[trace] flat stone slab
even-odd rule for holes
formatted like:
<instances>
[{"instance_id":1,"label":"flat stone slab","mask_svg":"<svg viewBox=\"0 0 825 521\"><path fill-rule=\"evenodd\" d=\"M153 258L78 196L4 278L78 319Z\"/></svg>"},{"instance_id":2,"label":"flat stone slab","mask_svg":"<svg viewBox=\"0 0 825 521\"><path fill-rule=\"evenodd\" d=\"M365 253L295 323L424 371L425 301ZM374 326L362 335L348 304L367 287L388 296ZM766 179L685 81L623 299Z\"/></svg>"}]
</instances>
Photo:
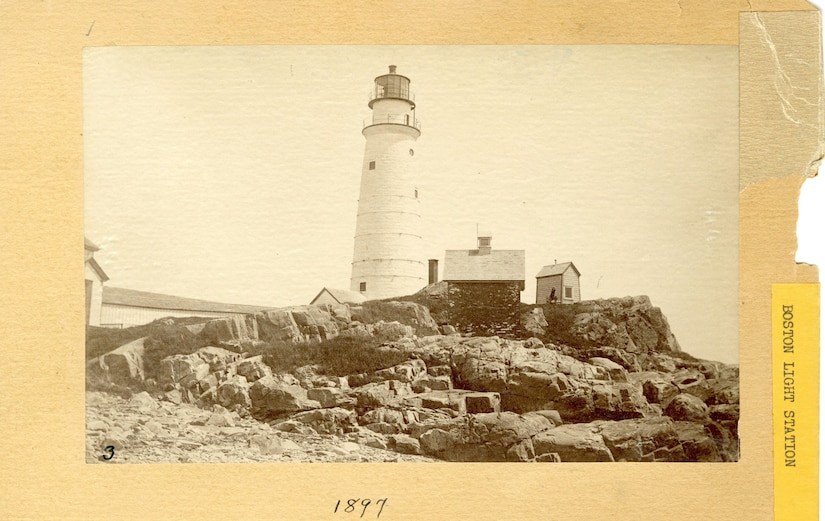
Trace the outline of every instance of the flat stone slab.
<instances>
[{"instance_id":1,"label":"flat stone slab","mask_svg":"<svg viewBox=\"0 0 825 521\"><path fill-rule=\"evenodd\" d=\"M501 410L501 401L499 393L491 392L475 392L464 395L465 407L466 412L471 414L488 413L499 413Z\"/></svg>"}]
</instances>

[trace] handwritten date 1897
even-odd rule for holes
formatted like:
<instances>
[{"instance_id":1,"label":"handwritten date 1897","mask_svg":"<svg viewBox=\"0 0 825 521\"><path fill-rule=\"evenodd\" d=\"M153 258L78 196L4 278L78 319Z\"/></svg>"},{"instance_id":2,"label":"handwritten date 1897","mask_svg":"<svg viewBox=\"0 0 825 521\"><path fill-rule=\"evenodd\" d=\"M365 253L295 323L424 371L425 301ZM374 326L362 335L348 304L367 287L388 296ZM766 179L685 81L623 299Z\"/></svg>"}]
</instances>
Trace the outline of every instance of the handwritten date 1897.
<instances>
[{"instance_id":1,"label":"handwritten date 1897","mask_svg":"<svg viewBox=\"0 0 825 521\"><path fill-rule=\"evenodd\" d=\"M369 499L364 499L359 498L355 499L338 500L333 513L338 513L340 511L344 513L357 513L358 510L361 510L359 518L363 518L366 513L368 508L373 502ZM387 501L387 498L375 500L374 505L378 506L380 503L380 507L375 515L375 519L379 518ZM343 507L342 505L342 501L344 501Z\"/></svg>"}]
</instances>

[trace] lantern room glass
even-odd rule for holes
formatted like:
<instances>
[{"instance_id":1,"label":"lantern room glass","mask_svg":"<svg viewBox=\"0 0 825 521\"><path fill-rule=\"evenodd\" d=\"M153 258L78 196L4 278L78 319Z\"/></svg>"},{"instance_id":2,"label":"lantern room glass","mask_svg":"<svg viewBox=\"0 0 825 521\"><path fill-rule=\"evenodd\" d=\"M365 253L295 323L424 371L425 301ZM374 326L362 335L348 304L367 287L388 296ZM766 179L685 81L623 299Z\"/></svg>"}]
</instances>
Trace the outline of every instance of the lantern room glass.
<instances>
[{"instance_id":1,"label":"lantern room glass","mask_svg":"<svg viewBox=\"0 0 825 521\"><path fill-rule=\"evenodd\" d=\"M410 80L406 77L394 74L379 76L375 81L375 98L398 98L408 100L410 99Z\"/></svg>"}]
</instances>

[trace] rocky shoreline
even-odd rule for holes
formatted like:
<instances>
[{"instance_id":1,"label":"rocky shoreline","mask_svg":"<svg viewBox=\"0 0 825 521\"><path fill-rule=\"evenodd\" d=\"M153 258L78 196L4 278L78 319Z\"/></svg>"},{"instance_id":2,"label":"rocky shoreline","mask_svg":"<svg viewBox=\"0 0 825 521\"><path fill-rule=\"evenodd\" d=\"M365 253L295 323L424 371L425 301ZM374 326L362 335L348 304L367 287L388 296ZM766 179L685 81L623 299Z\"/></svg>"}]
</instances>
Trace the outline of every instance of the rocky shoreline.
<instances>
[{"instance_id":1,"label":"rocky shoreline","mask_svg":"<svg viewBox=\"0 0 825 521\"><path fill-rule=\"evenodd\" d=\"M306 306L185 326L166 320L143 336L87 361L87 462L178 462L487 461L561 462L572 461L736 461L738 457L738 367L683 356L662 314L643 297L592 302L578 309L565 334L589 339L585 346L548 342L546 313L527 310L520 326L530 337L521 339L492 336L463 336L448 324L436 324L426 307L412 302L385 302L359 306ZM262 346L322 343L338 337L371 345L381 338L375 353L404 361L381 369L338 376L324 374L318 365L306 365L287 372L272 371L264 354L252 354ZM187 349L152 363L148 353L161 343L167 351L179 344Z\"/></svg>"},{"instance_id":2,"label":"rocky shoreline","mask_svg":"<svg viewBox=\"0 0 825 521\"><path fill-rule=\"evenodd\" d=\"M403 454L358 443L358 436L342 437L312 433L285 432L274 429L268 424L217 408L213 413L192 405L153 400L147 393L141 393L128 400L108 393L86 392L87 410L86 462L91 463L191 463L333 462L432 462L437 460L429 457Z\"/></svg>"}]
</instances>

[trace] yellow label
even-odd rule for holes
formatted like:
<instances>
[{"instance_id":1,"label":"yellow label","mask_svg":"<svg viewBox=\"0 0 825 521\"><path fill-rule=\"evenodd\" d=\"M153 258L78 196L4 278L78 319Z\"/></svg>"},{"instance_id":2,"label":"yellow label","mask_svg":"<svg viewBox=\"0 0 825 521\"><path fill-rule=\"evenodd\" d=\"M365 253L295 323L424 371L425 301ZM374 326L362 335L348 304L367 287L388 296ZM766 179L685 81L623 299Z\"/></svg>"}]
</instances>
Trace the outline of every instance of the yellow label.
<instances>
[{"instance_id":1,"label":"yellow label","mask_svg":"<svg viewBox=\"0 0 825 521\"><path fill-rule=\"evenodd\" d=\"M818 438L819 416L818 412L819 380L819 284L774 284L772 288L772 354L773 376L774 471L775 521L802 521L818 519Z\"/></svg>"}]
</instances>

